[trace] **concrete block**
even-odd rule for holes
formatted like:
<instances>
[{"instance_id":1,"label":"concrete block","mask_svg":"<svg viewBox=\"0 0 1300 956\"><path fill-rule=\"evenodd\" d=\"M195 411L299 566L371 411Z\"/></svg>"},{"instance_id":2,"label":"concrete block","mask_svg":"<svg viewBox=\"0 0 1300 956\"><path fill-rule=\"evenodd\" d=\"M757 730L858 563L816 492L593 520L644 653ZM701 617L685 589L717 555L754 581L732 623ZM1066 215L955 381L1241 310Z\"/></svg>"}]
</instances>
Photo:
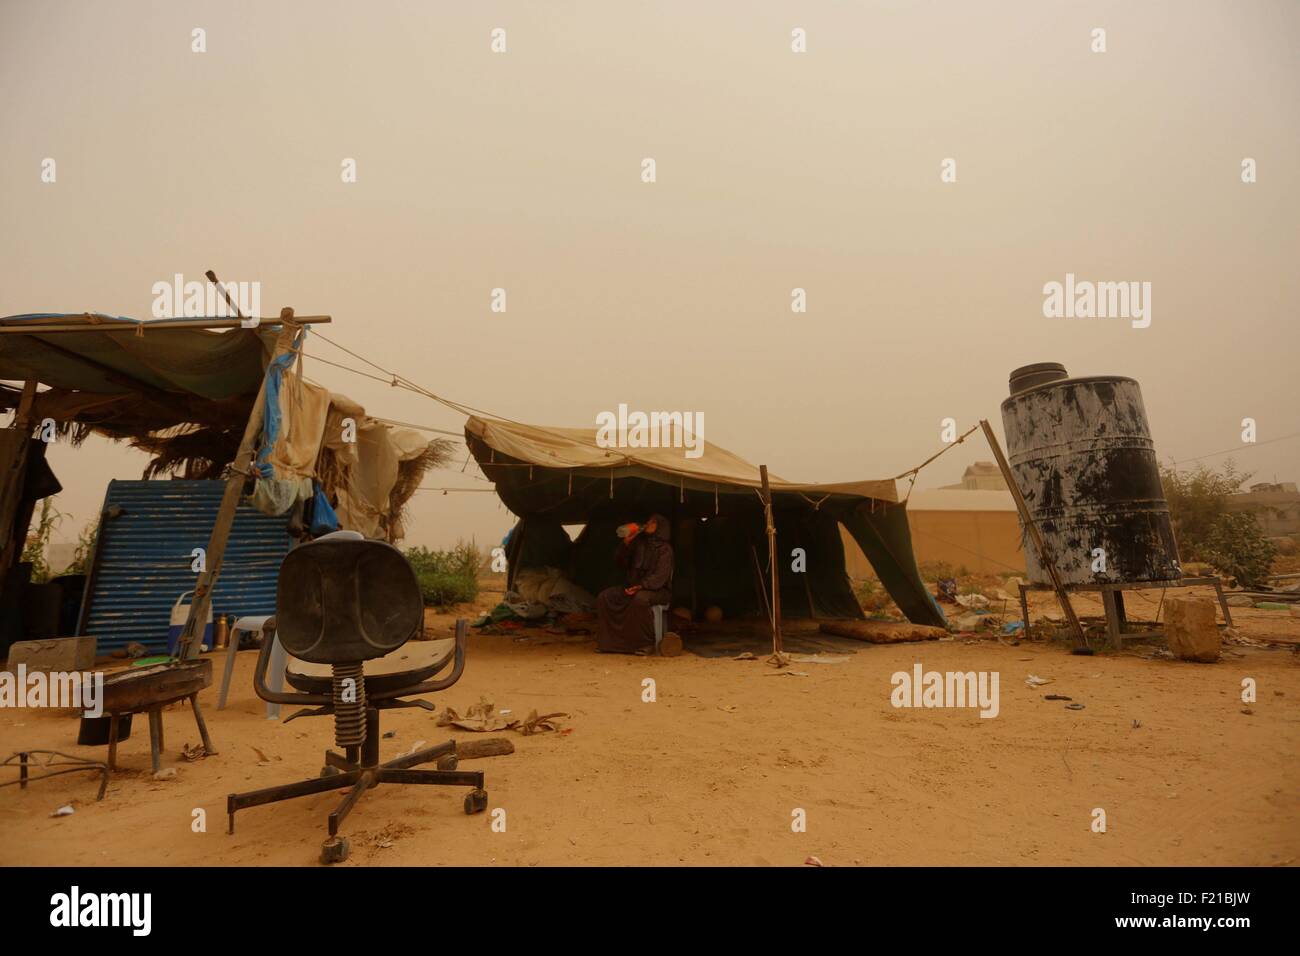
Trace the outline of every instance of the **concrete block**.
<instances>
[{"instance_id":1,"label":"concrete block","mask_svg":"<svg viewBox=\"0 0 1300 956\"><path fill-rule=\"evenodd\" d=\"M39 671L84 672L93 669L96 653L96 639L92 636L83 636L14 642L10 647L8 665L10 670L16 670L20 663L25 664L28 671Z\"/></svg>"},{"instance_id":2,"label":"concrete block","mask_svg":"<svg viewBox=\"0 0 1300 956\"><path fill-rule=\"evenodd\" d=\"M1206 599L1194 598L1169 598L1165 601L1167 610L1166 631L1169 650L1176 656L1184 660L1203 662L1214 662L1219 660L1221 652L1221 637L1216 624L1216 604Z\"/></svg>"}]
</instances>

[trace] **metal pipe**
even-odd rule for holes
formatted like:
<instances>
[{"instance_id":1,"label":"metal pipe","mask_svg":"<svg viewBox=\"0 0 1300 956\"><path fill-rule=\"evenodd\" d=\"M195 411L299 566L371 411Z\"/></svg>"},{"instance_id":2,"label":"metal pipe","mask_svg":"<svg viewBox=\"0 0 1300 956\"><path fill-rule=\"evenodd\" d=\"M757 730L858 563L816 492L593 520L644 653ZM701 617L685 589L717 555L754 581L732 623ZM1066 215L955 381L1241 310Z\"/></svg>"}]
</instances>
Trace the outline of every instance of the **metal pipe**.
<instances>
[{"instance_id":1,"label":"metal pipe","mask_svg":"<svg viewBox=\"0 0 1300 956\"><path fill-rule=\"evenodd\" d=\"M43 325L37 322L26 322L14 325L6 325L0 319L0 334L44 335L50 333L95 332L146 332L182 329L218 329L243 327L244 320L237 318L195 318L191 319L167 319L143 321ZM331 324L332 316L324 315L294 317L293 324ZM280 319L268 317L263 320L268 327L279 324Z\"/></svg>"}]
</instances>

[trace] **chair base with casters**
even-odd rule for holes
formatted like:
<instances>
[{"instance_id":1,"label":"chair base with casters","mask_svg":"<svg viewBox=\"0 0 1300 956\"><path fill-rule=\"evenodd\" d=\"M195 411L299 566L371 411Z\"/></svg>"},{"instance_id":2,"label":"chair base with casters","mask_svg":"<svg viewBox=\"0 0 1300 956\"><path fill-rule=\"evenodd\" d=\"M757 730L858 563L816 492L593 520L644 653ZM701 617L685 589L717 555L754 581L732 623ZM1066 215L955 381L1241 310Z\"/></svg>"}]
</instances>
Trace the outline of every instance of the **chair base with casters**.
<instances>
[{"instance_id":1,"label":"chair base with casters","mask_svg":"<svg viewBox=\"0 0 1300 956\"><path fill-rule=\"evenodd\" d=\"M457 771L456 742L452 740L383 762L379 761L379 711L373 707L366 710L367 739L360 748L348 748L344 755L328 749L324 756L324 764L318 777L296 782L228 796L229 833L234 833L235 811L259 805L346 788L348 793L327 818L329 837L322 846L321 863L341 862L346 859L350 849L347 839L338 835L339 827L366 791L382 783L401 784L468 786L473 788L464 799L464 810L467 815L486 810L487 802L483 771ZM435 760L439 769L409 769Z\"/></svg>"},{"instance_id":2,"label":"chair base with casters","mask_svg":"<svg viewBox=\"0 0 1300 956\"><path fill-rule=\"evenodd\" d=\"M329 838L322 844L321 863L334 863L348 858L349 842L339 835L339 827L367 790L383 784L460 786L473 788L464 798L464 812L469 815L485 811L487 803L483 772L458 771L454 739L382 762L379 758L379 710L406 707L433 707L426 701L400 699L445 689L455 683L463 672L468 623L458 620L454 650L434 660L412 660L410 671L377 668L374 677L359 672L357 698L365 701L363 743L344 746L343 751L325 750L323 767L315 778L228 796L229 834L234 832L235 814L238 810L304 796L346 789L347 793L328 819ZM274 692L265 684L273 644L267 640L260 651L253 682L258 696L273 702L319 705L300 710L285 719L332 714L339 721L332 677L303 668L292 670L302 662L294 662L285 676L301 693ZM429 680L454 657L453 673L440 680ZM437 769L411 769L436 760Z\"/></svg>"}]
</instances>

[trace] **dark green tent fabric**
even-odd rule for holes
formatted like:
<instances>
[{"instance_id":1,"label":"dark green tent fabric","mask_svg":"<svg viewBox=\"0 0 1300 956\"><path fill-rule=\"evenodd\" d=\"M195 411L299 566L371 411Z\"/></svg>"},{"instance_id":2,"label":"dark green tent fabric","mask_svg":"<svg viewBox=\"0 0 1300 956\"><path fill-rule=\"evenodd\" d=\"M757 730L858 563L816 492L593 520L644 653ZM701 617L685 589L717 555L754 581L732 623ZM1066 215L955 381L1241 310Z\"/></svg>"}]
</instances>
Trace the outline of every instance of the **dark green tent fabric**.
<instances>
[{"instance_id":1,"label":"dark green tent fabric","mask_svg":"<svg viewBox=\"0 0 1300 956\"><path fill-rule=\"evenodd\" d=\"M717 604L729 618L764 613L759 581L768 575L762 503L753 488L719 484L707 488L647 470L549 468L511 458L467 430L466 442L486 475L493 480L504 504L520 518L507 550L512 576L525 567L556 566L593 594L622 580L612 557L619 543L613 529L626 521L643 521L652 513L664 514L672 523L675 559L674 602L697 611ZM904 504L836 493L812 502L801 493L773 494L783 617L861 618L863 614L848 580L839 523L843 523L861 546L900 610L913 622L943 626L944 616L920 579L913 554ZM807 570L797 574L791 567L793 548L804 548ZM562 525L586 525L570 545Z\"/></svg>"},{"instance_id":2,"label":"dark green tent fabric","mask_svg":"<svg viewBox=\"0 0 1300 956\"><path fill-rule=\"evenodd\" d=\"M872 510L867 504L860 504L843 512L840 519L873 566L889 594L911 622L943 626L945 619L934 598L924 586L916 566L904 503Z\"/></svg>"}]
</instances>

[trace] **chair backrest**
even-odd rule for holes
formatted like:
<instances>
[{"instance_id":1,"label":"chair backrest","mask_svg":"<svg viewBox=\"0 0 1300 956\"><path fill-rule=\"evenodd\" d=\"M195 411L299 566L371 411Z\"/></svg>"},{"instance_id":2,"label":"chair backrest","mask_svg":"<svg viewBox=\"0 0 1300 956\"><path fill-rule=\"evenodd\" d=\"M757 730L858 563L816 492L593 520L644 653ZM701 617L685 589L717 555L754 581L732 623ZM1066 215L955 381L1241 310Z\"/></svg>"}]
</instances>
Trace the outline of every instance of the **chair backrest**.
<instances>
[{"instance_id":1,"label":"chair backrest","mask_svg":"<svg viewBox=\"0 0 1300 956\"><path fill-rule=\"evenodd\" d=\"M381 657L405 644L422 626L424 609L422 596L415 573L399 550L382 541L327 537L293 548L283 560L277 583L277 632L285 651L305 661L328 664L358 661Z\"/></svg>"}]
</instances>

